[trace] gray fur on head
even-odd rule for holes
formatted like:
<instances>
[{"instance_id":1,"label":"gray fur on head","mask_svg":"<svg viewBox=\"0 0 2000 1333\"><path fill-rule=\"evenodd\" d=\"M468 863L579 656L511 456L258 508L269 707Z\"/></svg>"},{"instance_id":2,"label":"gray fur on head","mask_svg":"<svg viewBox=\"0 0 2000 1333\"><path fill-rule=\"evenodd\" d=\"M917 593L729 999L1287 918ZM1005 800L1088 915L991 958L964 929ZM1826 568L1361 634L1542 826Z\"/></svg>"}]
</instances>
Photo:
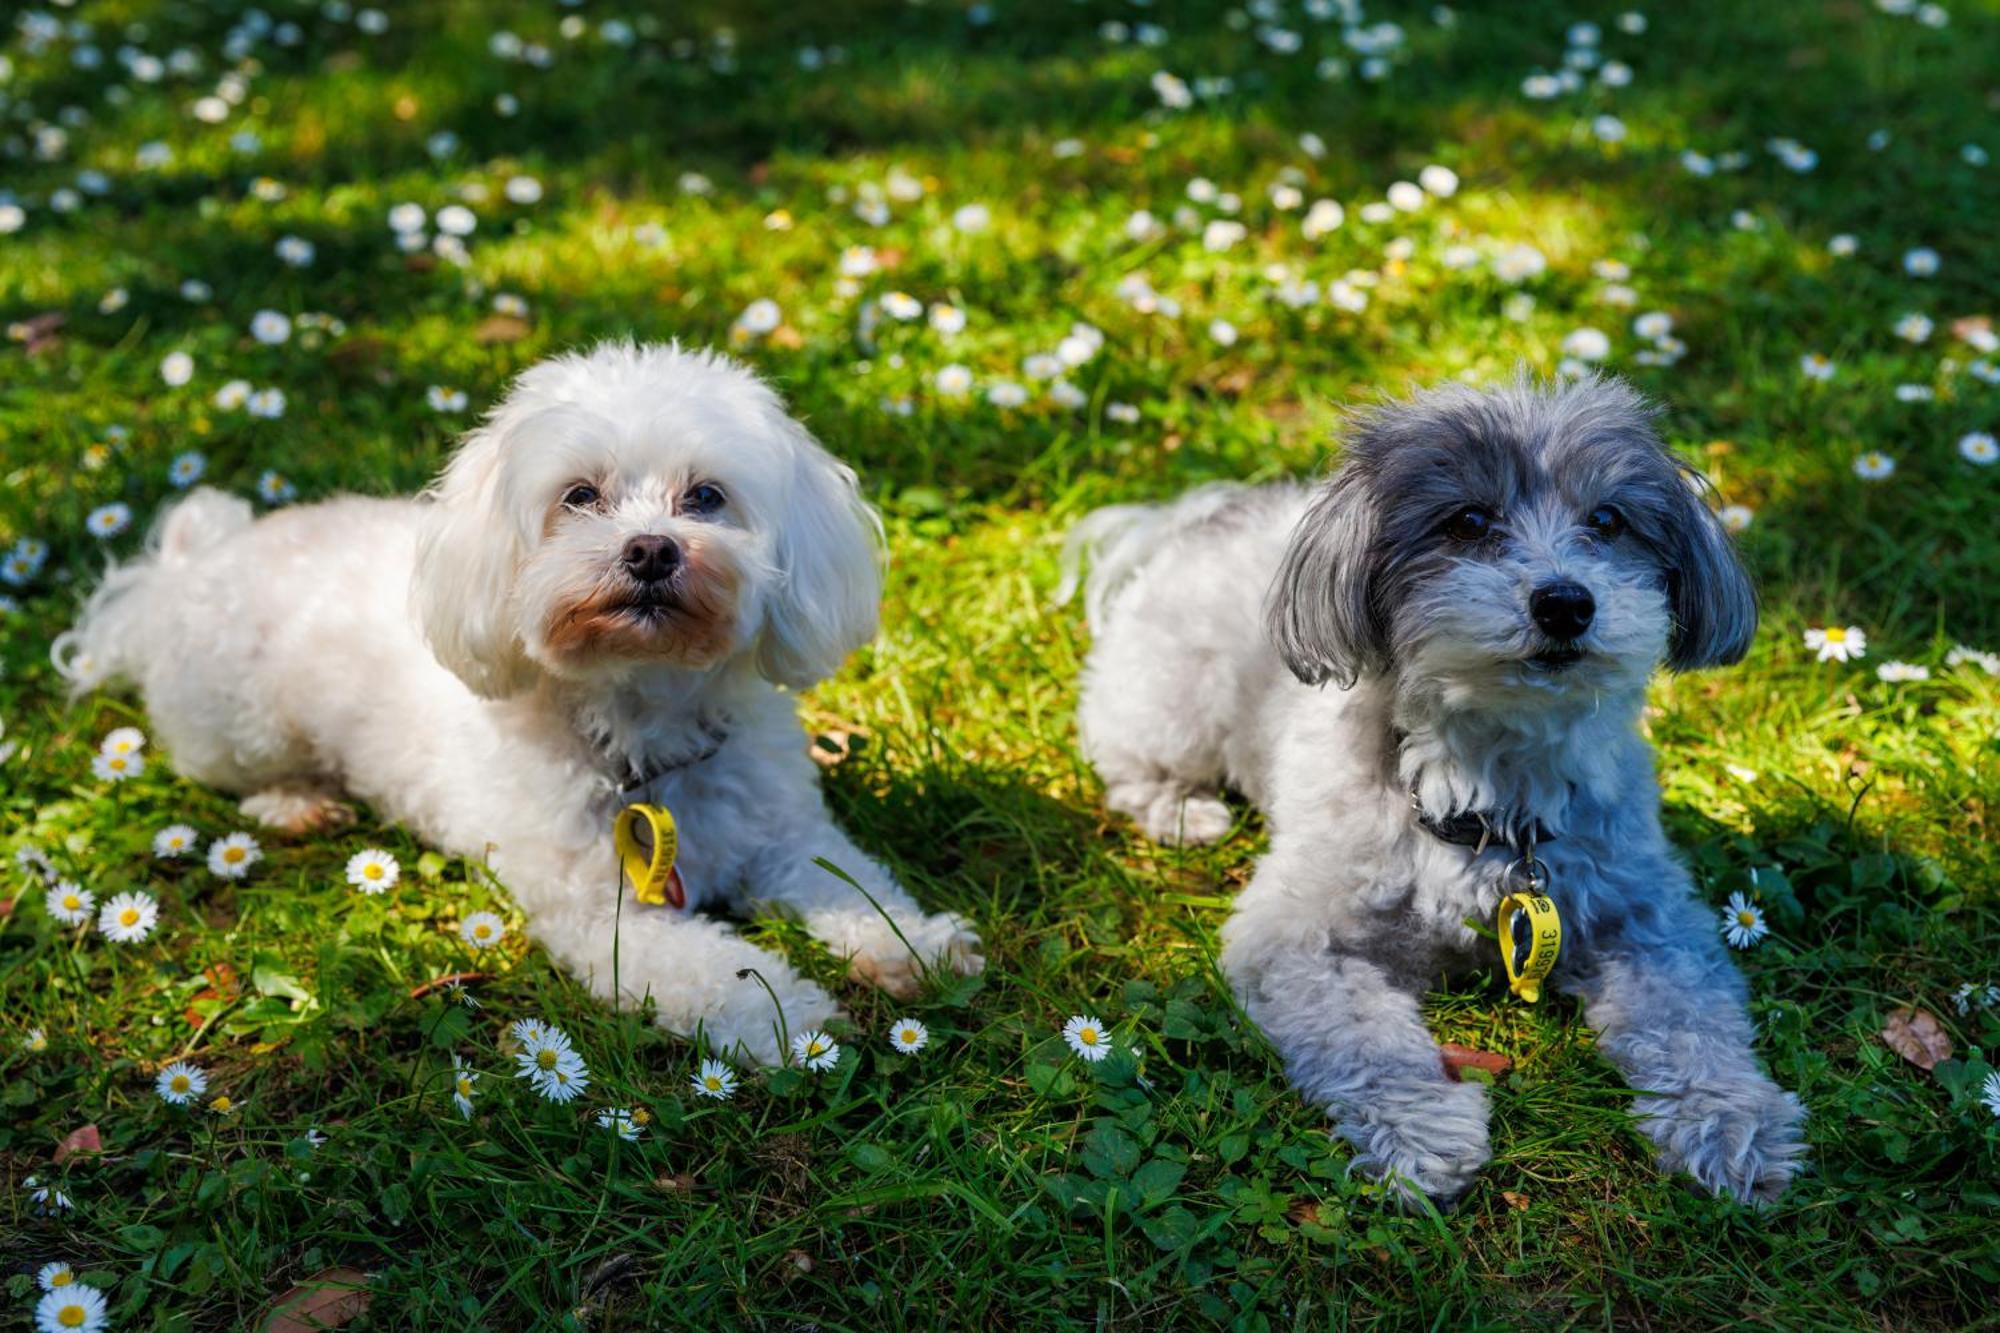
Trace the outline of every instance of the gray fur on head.
<instances>
[{"instance_id":1,"label":"gray fur on head","mask_svg":"<svg viewBox=\"0 0 2000 1333\"><path fill-rule=\"evenodd\" d=\"M1695 474L1660 444L1652 426L1653 408L1619 381L1590 377L1546 389L1527 381L1484 392L1454 384L1354 413L1340 466L1315 494L1288 547L1267 599L1267 632L1289 669L1308 683L1352 685L1359 676L1387 672L1400 660L1399 629L1422 633L1407 616L1425 584L1447 576L1454 562L1481 562L1514 572L1525 598L1536 564L1590 585L1591 547L1627 582L1650 579L1661 593L1670 623L1664 661L1677 670L1732 663L1746 652L1757 621L1754 592L1720 524L1701 499ZM1496 539L1461 550L1440 536L1441 525L1466 506L1480 506L1500 518ZM1577 541L1586 515L1603 505L1615 506L1630 528L1620 542Z\"/></svg>"}]
</instances>

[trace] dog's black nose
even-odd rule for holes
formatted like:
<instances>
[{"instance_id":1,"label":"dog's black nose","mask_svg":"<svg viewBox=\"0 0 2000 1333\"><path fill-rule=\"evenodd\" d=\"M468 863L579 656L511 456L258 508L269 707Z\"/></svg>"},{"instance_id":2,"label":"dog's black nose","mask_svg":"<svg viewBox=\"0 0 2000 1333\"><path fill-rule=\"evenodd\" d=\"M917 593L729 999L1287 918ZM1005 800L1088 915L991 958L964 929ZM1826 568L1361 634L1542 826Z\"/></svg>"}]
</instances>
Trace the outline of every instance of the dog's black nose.
<instances>
[{"instance_id":1,"label":"dog's black nose","mask_svg":"<svg viewBox=\"0 0 2000 1333\"><path fill-rule=\"evenodd\" d=\"M674 540L665 536L649 534L631 537L622 549L621 562L629 574L635 579L644 583L658 582L671 576L681 561L681 552Z\"/></svg>"},{"instance_id":2,"label":"dog's black nose","mask_svg":"<svg viewBox=\"0 0 2000 1333\"><path fill-rule=\"evenodd\" d=\"M1560 582L1536 589L1531 595L1529 604L1532 617L1539 628L1555 640L1566 642L1580 638L1592 624L1595 608L1594 600L1587 588L1572 582Z\"/></svg>"}]
</instances>

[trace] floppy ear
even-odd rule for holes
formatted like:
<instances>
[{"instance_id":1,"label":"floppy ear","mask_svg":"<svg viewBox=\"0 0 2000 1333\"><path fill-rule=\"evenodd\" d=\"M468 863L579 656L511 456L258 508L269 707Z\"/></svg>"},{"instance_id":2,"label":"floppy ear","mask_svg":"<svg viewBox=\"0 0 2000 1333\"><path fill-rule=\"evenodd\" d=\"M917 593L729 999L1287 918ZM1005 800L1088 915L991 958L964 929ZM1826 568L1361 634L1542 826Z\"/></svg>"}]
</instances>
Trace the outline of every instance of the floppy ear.
<instances>
[{"instance_id":1,"label":"floppy ear","mask_svg":"<svg viewBox=\"0 0 2000 1333\"><path fill-rule=\"evenodd\" d=\"M1308 684L1323 684L1330 679L1343 688L1351 687L1362 673L1386 669L1389 663L1388 636L1375 602L1371 552L1378 526L1360 471L1348 465L1320 487L1296 527L1268 595L1265 610L1267 634L1291 672Z\"/></svg>"},{"instance_id":2,"label":"floppy ear","mask_svg":"<svg viewBox=\"0 0 2000 1333\"><path fill-rule=\"evenodd\" d=\"M855 472L832 457L797 423L785 417L777 428L792 445L792 475L774 527L773 544L778 583L767 609L757 652L758 669L767 679L799 690L832 675L852 652L873 638L879 625L884 541L879 515L860 497Z\"/></svg>"},{"instance_id":3,"label":"floppy ear","mask_svg":"<svg viewBox=\"0 0 2000 1333\"><path fill-rule=\"evenodd\" d=\"M501 451L498 430L488 427L469 437L424 499L411 594L412 611L436 658L479 696L500 699L528 687L534 671L519 642L512 604L514 581L524 550L522 537L500 500Z\"/></svg>"},{"instance_id":4,"label":"floppy ear","mask_svg":"<svg viewBox=\"0 0 2000 1333\"><path fill-rule=\"evenodd\" d=\"M1755 591L1728 535L1695 486L1677 478L1679 496L1675 517L1664 542L1669 596L1674 622L1667 666L1678 671L1733 664L1747 653L1758 621ZM1686 473L1703 484L1698 474Z\"/></svg>"}]
</instances>

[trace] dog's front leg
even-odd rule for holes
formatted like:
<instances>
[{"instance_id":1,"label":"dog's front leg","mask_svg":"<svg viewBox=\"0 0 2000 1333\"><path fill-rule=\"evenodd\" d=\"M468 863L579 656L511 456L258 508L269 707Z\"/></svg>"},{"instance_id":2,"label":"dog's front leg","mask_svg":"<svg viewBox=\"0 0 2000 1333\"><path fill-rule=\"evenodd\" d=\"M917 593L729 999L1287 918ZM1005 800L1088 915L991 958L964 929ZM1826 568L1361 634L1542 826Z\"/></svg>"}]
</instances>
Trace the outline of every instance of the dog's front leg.
<instances>
[{"instance_id":1,"label":"dog's front leg","mask_svg":"<svg viewBox=\"0 0 2000 1333\"><path fill-rule=\"evenodd\" d=\"M684 1038L699 1035L712 1051L769 1065L783 1063L788 1035L824 1024L840 1012L822 987L799 974L784 958L756 947L723 922L688 912L636 903L626 889L621 900L611 891L618 870L607 848L574 847L567 858L536 848L533 854L495 855L494 866L528 915L531 932L569 973L585 982L600 1000L632 1007L651 997L659 1025ZM581 878L569 866L601 866L602 874Z\"/></svg>"},{"instance_id":2,"label":"dog's front leg","mask_svg":"<svg viewBox=\"0 0 2000 1333\"><path fill-rule=\"evenodd\" d=\"M1639 1094L1633 1105L1640 1130L1656 1145L1663 1165L1689 1174L1707 1191L1759 1203L1777 1199L1798 1169L1805 1112L1795 1096L1778 1087L1754 1058L1743 980L1723 949L1714 921L1695 901L1683 871L1663 863L1648 889L1629 888L1630 912L1581 945L1574 968L1558 971L1559 985L1582 998L1588 1022L1597 1030L1599 1049Z\"/></svg>"},{"instance_id":3,"label":"dog's front leg","mask_svg":"<svg viewBox=\"0 0 2000 1333\"><path fill-rule=\"evenodd\" d=\"M1350 1168L1382 1181L1411 1203L1419 1193L1448 1204L1464 1191L1490 1155L1487 1099L1478 1084L1453 1082L1445 1074L1442 1055L1422 1021L1417 992L1374 959L1382 948L1368 944L1354 923L1339 924L1325 914L1326 888L1304 867L1290 880L1275 848L1241 896L1223 934L1221 964L1243 1005L1282 1056L1288 1076L1303 1096L1329 1110L1337 1130L1358 1149Z\"/></svg>"},{"instance_id":4,"label":"dog's front leg","mask_svg":"<svg viewBox=\"0 0 2000 1333\"><path fill-rule=\"evenodd\" d=\"M925 968L940 967L966 975L984 968L978 936L963 918L953 913L926 913L886 869L854 845L822 812L792 829L782 830L756 854L746 877L748 898L756 906L773 907L797 916L812 934L849 961L851 974L901 997L915 994ZM844 873L835 874L822 861Z\"/></svg>"}]
</instances>

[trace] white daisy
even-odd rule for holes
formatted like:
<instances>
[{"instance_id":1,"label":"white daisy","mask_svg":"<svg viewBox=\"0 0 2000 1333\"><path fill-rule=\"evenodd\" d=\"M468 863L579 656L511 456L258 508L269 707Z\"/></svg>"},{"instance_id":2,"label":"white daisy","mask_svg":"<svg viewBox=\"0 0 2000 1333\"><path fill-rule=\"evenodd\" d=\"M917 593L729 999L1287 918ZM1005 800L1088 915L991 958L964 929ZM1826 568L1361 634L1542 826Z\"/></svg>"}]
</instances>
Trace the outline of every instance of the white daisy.
<instances>
[{"instance_id":1,"label":"white daisy","mask_svg":"<svg viewBox=\"0 0 2000 1333\"><path fill-rule=\"evenodd\" d=\"M1095 1062L1103 1059L1110 1053L1111 1047L1109 1035L1101 1022L1093 1016L1076 1015L1070 1018L1061 1030L1064 1039L1075 1053L1086 1061Z\"/></svg>"},{"instance_id":2,"label":"white daisy","mask_svg":"<svg viewBox=\"0 0 2000 1333\"><path fill-rule=\"evenodd\" d=\"M517 1020L509 1026L509 1034L514 1042L524 1047L540 1045L552 1031L566 1045L568 1040L557 1029L537 1018L525 1018ZM519 1076L526 1077L529 1071L523 1071Z\"/></svg>"},{"instance_id":3,"label":"white daisy","mask_svg":"<svg viewBox=\"0 0 2000 1333\"><path fill-rule=\"evenodd\" d=\"M1740 892L1731 894L1722 916L1722 928L1725 939L1731 947L1741 950L1753 947L1769 933L1762 912Z\"/></svg>"},{"instance_id":4,"label":"white daisy","mask_svg":"<svg viewBox=\"0 0 2000 1333\"><path fill-rule=\"evenodd\" d=\"M146 737L142 731L134 727L119 727L108 733L100 744L100 754L135 754L146 746Z\"/></svg>"},{"instance_id":5,"label":"white daisy","mask_svg":"<svg viewBox=\"0 0 2000 1333\"><path fill-rule=\"evenodd\" d=\"M892 1024L889 1033L889 1042L894 1049L902 1054L913 1055L921 1051L929 1042L929 1034L925 1024L913 1018L902 1018Z\"/></svg>"},{"instance_id":6,"label":"white daisy","mask_svg":"<svg viewBox=\"0 0 2000 1333\"><path fill-rule=\"evenodd\" d=\"M50 914L65 925L85 924L90 918L95 906L94 894L69 881L62 881L46 890L45 904Z\"/></svg>"},{"instance_id":7,"label":"white daisy","mask_svg":"<svg viewBox=\"0 0 2000 1333\"><path fill-rule=\"evenodd\" d=\"M137 890L115 896L100 909L97 927L107 938L117 943L134 943L143 941L152 931L158 919L158 903L151 895Z\"/></svg>"},{"instance_id":8,"label":"white daisy","mask_svg":"<svg viewBox=\"0 0 2000 1333\"><path fill-rule=\"evenodd\" d=\"M438 230L448 235L461 238L472 234L477 225L477 217L469 208L458 204L452 204L439 209L435 219Z\"/></svg>"},{"instance_id":9,"label":"white daisy","mask_svg":"<svg viewBox=\"0 0 2000 1333\"><path fill-rule=\"evenodd\" d=\"M610 1131L625 1141L636 1141L644 1133L644 1127L633 1111L625 1108L614 1108L600 1111L595 1119L598 1126Z\"/></svg>"},{"instance_id":10,"label":"white daisy","mask_svg":"<svg viewBox=\"0 0 2000 1333\"><path fill-rule=\"evenodd\" d=\"M738 316L735 322L735 328L745 335L755 337L766 335L776 330L783 321L782 311L777 302L768 298L761 298L750 303Z\"/></svg>"},{"instance_id":11,"label":"white daisy","mask_svg":"<svg viewBox=\"0 0 2000 1333\"><path fill-rule=\"evenodd\" d=\"M207 465L205 455L195 451L187 451L176 456L169 467L168 478L171 484L180 490L192 485L202 477Z\"/></svg>"},{"instance_id":12,"label":"white daisy","mask_svg":"<svg viewBox=\"0 0 2000 1333\"><path fill-rule=\"evenodd\" d=\"M546 1099L559 1103L566 1103L581 1095L588 1088L589 1074L582 1057L573 1050L566 1050L559 1055L550 1067L538 1069L531 1082L535 1090Z\"/></svg>"},{"instance_id":13,"label":"white daisy","mask_svg":"<svg viewBox=\"0 0 2000 1333\"><path fill-rule=\"evenodd\" d=\"M474 1085L480 1076L478 1072L467 1066L461 1056L453 1054L453 1102L463 1118L470 1119L473 1112Z\"/></svg>"},{"instance_id":14,"label":"white daisy","mask_svg":"<svg viewBox=\"0 0 2000 1333\"><path fill-rule=\"evenodd\" d=\"M175 824L159 831L153 841L153 852L157 858L176 859L188 853L194 846L198 837L197 831L191 827L183 824Z\"/></svg>"},{"instance_id":15,"label":"white daisy","mask_svg":"<svg viewBox=\"0 0 2000 1333\"><path fill-rule=\"evenodd\" d=\"M991 405L1005 409L1017 408L1025 404L1028 397L1027 390L1017 382L1003 380L994 383L987 388L987 400Z\"/></svg>"},{"instance_id":16,"label":"white daisy","mask_svg":"<svg viewBox=\"0 0 2000 1333\"><path fill-rule=\"evenodd\" d=\"M492 912L482 911L470 914L462 921L459 933L464 942L474 948L484 948L498 943L505 936L505 925L501 918Z\"/></svg>"},{"instance_id":17,"label":"white daisy","mask_svg":"<svg viewBox=\"0 0 2000 1333\"><path fill-rule=\"evenodd\" d=\"M1869 450L1857 456L1852 466L1855 474L1863 480L1872 481L1884 480L1893 475L1897 465L1894 459L1878 450Z\"/></svg>"},{"instance_id":18,"label":"white daisy","mask_svg":"<svg viewBox=\"0 0 2000 1333\"><path fill-rule=\"evenodd\" d=\"M45 1264L37 1272L37 1285L45 1292L55 1291L60 1288L73 1285L77 1280L70 1264L58 1261Z\"/></svg>"},{"instance_id":19,"label":"white daisy","mask_svg":"<svg viewBox=\"0 0 2000 1333\"><path fill-rule=\"evenodd\" d=\"M1934 328L1933 320L1920 313L1911 312L1899 317L1892 327L1896 336L1913 343L1924 343L1930 336Z\"/></svg>"},{"instance_id":20,"label":"white daisy","mask_svg":"<svg viewBox=\"0 0 2000 1333\"><path fill-rule=\"evenodd\" d=\"M283 391L275 386L252 391L245 403L245 410L253 417L269 420L282 419L287 405L287 398ZM260 490L263 484L260 480Z\"/></svg>"},{"instance_id":21,"label":"white daisy","mask_svg":"<svg viewBox=\"0 0 2000 1333\"><path fill-rule=\"evenodd\" d=\"M262 858L261 847L248 832L235 832L212 842L207 852L207 866L212 873L225 878L240 879L247 875L254 864Z\"/></svg>"},{"instance_id":22,"label":"white daisy","mask_svg":"<svg viewBox=\"0 0 2000 1333\"><path fill-rule=\"evenodd\" d=\"M1804 645L1816 652L1818 661L1836 660L1846 662L1865 656L1867 643L1865 632L1858 626L1843 627L1833 626L1825 628L1809 628L1804 633Z\"/></svg>"},{"instance_id":23,"label":"white daisy","mask_svg":"<svg viewBox=\"0 0 2000 1333\"><path fill-rule=\"evenodd\" d=\"M1907 274L1917 277L1932 277L1939 271L1940 258L1936 250L1926 247L1912 248L1905 253L1902 260L1903 268Z\"/></svg>"},{"instance_id":24,"label":"white daisy","mask_svg":"<svg viewBox=\"0 0 2000 1333\"><path fill-rule=\"evenodd\" d=\"M1997 1117L2000 1117L2000 1072L1993 1072L1988 1074L1982 1085L1980 1094L1981 1100L1988 1110Z\"/></svg>"},{"instance_id":25,"label":"white daisy","mask_svg":"<svg viewBox=\"0 0 2000 1333\"><path fill-rule=\"evenodd\" d=\"M259 494L266 502L274 505L286 503L296 497L296 489L292 483L274 470L268 470L261 474L256 484L256 488Z\"/></svg>"},{"instance_id":26,"label":"white daisy","mask_svg":"<svg viewBox=\"0 0 2000 1333\"><path fill-rule=\"evenodd\" d=\"M1576 329L1566 336L1561 346L1564 355L1588 362L1601 361L1610 355L1611 347L1608 336L1596 328L1587 326Z\"/></svg>"},{"instance_id":27,"label":"white daisy","mask_svg":"<svg viewBox=\"0 0 2000 1333\"><path fill-rule=\"evenodd\" d=\"M217 408L229 411L239 410L244 407L254 387L247 380L233 379L224 383L213 396L212 401Z\"/></svg>"},{"instance_id":28,"label":"white daisy","mask_svg":"<svg viewBox=\"0 0 2000 1333\"><path fill-rule=\"evenodd\" d=\"M392 232L400 234L420 232L426 227L427 215L423 207L413 202L402 202L391 207L387 215L388 225Z\"/></svg>"},{"instance_id":29,"label":"white daisy","mask_svg":"<svg viewBox=\"0 0 2000 1333\"><path fill-rule=\"evenodd\" d=\"M726 1100L733 1096L737 1083L737 1076L732 1068L725 1062L711 1059L702 1062L697 1073L691 1079L692 1090L698 1095L719 1100Z\"/></svg>"},{"instance_id":30,"label":"white daisy","mask_svg":"<svg viewBox=\"0 0 2000 1333\"><path fill-rule=\"evenodd\" d=\"M178 350L168 354L160 363L159 372L164 383L170 387L184 387L192 378L195 367L193 359L187 352Z\"/></svg>"},{"instance_id":31,"label":"white daisy","mask_svg":"<svg viewBox=\"0 0 2000 1333\"><path fill-rule=\"evenodd\" d=\"M1725 530L1733 534L1740 533L1748 529L1754 521L1755 511L1748 506L1740 504L1723 505L1716 513Z\"/></svg>"},{"instance_id":32,"label":"white daisy","mask_svg":"<svg viewBox=\"0 0 2000 1333\"><path fill-rule=\"evenodd\" d=\"M1800 358L1800 372L1810 380L1824 382L1833 378L1837 368L1834 362L1820 353L1807 353Z\"/></svg>"},{"instance_id":33,"label":"white daisy","mask_svg":"<svg viewBox=\"0 0 2000 1333\"><path fill-rule=\"evenodd\" d=\"M48 1046L48 1040L45 1029L39 1026L35 1026L28 1029L23 1038L22 1045L23 1050L31 1054L39 1054L46 1051Z\"/></svg>"},{"instance_id":34,"label":"white daisy","mask_svg":"<svg viewBox=\"0 0 2000 1333\"><path fill-rule=\"evenodd\" d=\"M36 1327L44 1333L98 1333L108 1327L105 1295L96 1288L78 1282L48 1292L39 1300L35 1308Z\"/></svg>"},{"instance_id":35,"label":"white daisy","mask_svg":"<svg viewBox=\"0 0 2000 1333\"><path fill-rule=\"evenodd\" d=\"M813 1029L793 1035L791 1043L792 1055L797 1062L807 1069L815 1071L823 1071L832 1068L838 1061L840 1048L837 1042L821 1030Z\"/></svg>"},{"instance_id":36,"label":"white daisy","mask_svg":"<svg viewBox=\"0 0 2000 1333\"><path fill-rule=\"evenodd\" d=\"M278 345L287 341L291 335L292 323L289 317L281 312L270 309L261 309L254 314L249 325L251 336L258 342L265 345Z\"/></svg>"},{"instance_id":37,"label":"white daisy","mask_svg":"<svg viewBox=\"0 0 2000 1333\"><path fill-rule=\"evenodd\" d=\"M1929 668L1915 664L1892 660L1879 665L1876 672L1878 679L1886 683L1906 683L1926 681L1931 677Z\"/></svg>"},{"instance_id":38,"label":"white daisy","mask_svg":"<svg viewBox=\"0 0 2000 1333\"><path fill-rule=\"evenodd\" d=\"M200 1068L185 1061L176 1061L160 1071L156 1078L156 1092L161 1099L175 1106L187 1105L201 1095L209 1085L206 1075Z\"/></svg>"},{"instance_id":39,"label":"white daisy","mask_svg":"<svg viewBox=\"0 0 2000 1333\"><path fill-rule=\"evenodd\" d=\"M1964 460L1980 466L1990 466L2000 459L2000 444L1991 433L1978 431L1964 434L1957 443L1957 450Z\"/></svg>"},{"instance_id":40,"label":"white daisy","mask_svg":"<svg viewBox=\"0 0 2000 1333\"><path fill-rule=\"evenodd\" d=\"M933 330L942 336L949 338L963 331L967 322L967 315L962 308L944 303L934 303L929 307L928 322Z\"/></svg>"},{"instance_id":41,"label":"white daisy","mask_svg":"<svg viewBox=\"0 0 2000 1333\"><path fill-rule=\"evenodd\" d=\"M348 883L370 896L380 894L397 883L400 876L400 868L396 858L385 850L371 848L356 853L346 862L345 875Z\"/></svg>"},{"instance_id":42,"label":"white daisy","mask_svg":"<svg viewBox=\"0 0 2000 1333\"><path fill-rule=\"evenodd\" d=\"M442 413L456 413L464 410L468 401L467 395L461 390L433 385L426 390L426 400L432 410Z\"/></svg>"},{"instance_id":43,"label":"white daisy","mask_svg":"<svg viewBox=\"0 0 2000 1333\"><path fill-rule=\"evenodd\" d=\"M518 1020L510 1030L522 1048L515 1053L516 1077L533 1080L554 1069L566 1058L574 1054L570 1040L562 1030L539 1020Z\"/></svg>"},{"instance_id":44,"label":"white daisy","mask_svg":"<svg viewBox=\"0 0 2000 1333\"><path fill-rule=\"evenodd\" d=\"M41 1183L38 1177L32 1175L24 1179L22 1183L30 1204L38 1215L48 1216L71 1209L74 1205L72 1199L58 1188Z\"/></svg>"},{"instance_id":45,"label":"white daisy","mask_svg":"<svg viewBox=\"0 0 2000 1333\"><path fill-rule=\"evenodd\" d=\"M958 364L951 364L939 369L934 376L934 385L939 393L948 397L962 397L971 390L973 383L973 373L965 366Z\"/></svg>"},{"instance_id":46,"label":"white daisy","mask_svg":"<svg viewBox=\"0 0 2000 1333\"><path fill-rule=\"evenodd\" d=\"M113 537L123 532L130 526L132 515L129 506L121 502L114 502L94 509L86 518L86 525L91 534L101 539Z\"/></svg>"},{"instance_id":47,"label":"white daisy","mask_svg":"<svg viewBox=\"0 0 2000 1333\"><path fill-rule=\"evenodd\" d=\"M117 782L134 778L143 773L145 765L142 757L137 754L109 754L101 753L93 757L91 768L93 775L102 780Z\"/></svg>"}]
</instances>

